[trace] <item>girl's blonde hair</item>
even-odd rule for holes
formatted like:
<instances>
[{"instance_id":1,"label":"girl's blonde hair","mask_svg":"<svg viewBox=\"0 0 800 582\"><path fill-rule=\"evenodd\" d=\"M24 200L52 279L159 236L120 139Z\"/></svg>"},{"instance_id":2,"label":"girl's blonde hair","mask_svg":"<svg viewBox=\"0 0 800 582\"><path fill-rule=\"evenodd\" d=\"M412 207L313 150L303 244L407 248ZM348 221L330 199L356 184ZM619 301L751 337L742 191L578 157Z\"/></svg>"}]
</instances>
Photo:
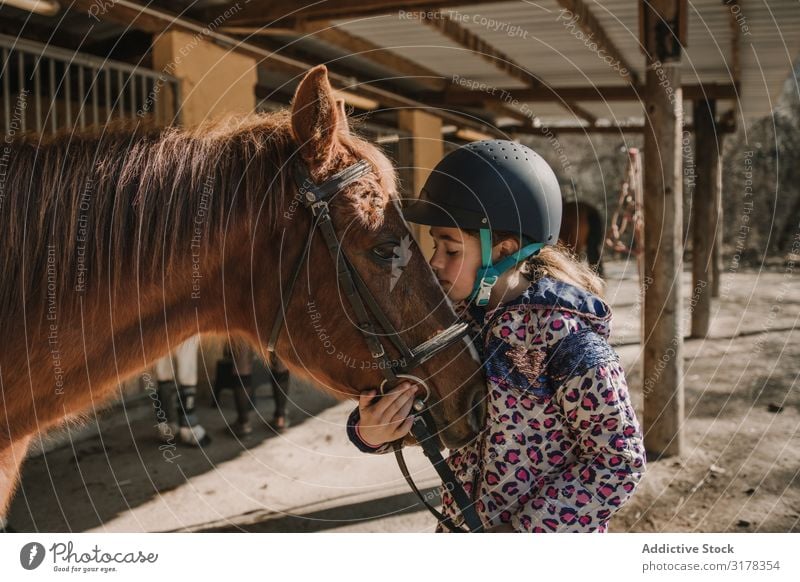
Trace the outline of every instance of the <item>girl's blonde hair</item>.
<instances>
[{"instance_id":1,"label":"girl's blonde hair","mask_svg":"<svg viewBox=\"0 0 800 582\"><path fill-rule=\"evenodd\" d=\"M589 265L581 261L568 246L559 241L556 245L548 245L544 247L535 255L525 260L520 266L520 271L529 281L533 282L545 276L570 284L594 294L603 299L605 294L605 283ZM520 241L519 234L510 232L496 232L492 231L492 244L496 245L507 239ZM478 238L480 232L473 230L464 230L470 235Z\"/></svg>"}]
</instances>

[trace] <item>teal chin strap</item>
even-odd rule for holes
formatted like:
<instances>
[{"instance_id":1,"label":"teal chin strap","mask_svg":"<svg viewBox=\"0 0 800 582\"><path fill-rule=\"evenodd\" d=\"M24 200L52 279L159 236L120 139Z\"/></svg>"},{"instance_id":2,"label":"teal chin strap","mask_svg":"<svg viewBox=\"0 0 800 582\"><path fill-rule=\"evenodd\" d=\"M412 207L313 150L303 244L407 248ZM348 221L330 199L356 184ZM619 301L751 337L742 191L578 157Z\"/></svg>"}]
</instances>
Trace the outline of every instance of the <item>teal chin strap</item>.
<instances>
[{"instance_id":1,"label":"teal chin strap","mask_svg":"<svg viewBox=\"0 0 800 582\"><path fill-rule=\"evenodd\" d=\"M473 291L469 298L469 301L475 300L475 305L484 306L488 304L492 288L497 282L500 275L523 260L539 252L546 245L542 243L532 243L525 246L513 254L506 257L497 264L493 266L491 257L492 251L492 238L490 229L480 229L481 252L482 258L482 266L478 271Z\"/></svg>"}]
</instances>

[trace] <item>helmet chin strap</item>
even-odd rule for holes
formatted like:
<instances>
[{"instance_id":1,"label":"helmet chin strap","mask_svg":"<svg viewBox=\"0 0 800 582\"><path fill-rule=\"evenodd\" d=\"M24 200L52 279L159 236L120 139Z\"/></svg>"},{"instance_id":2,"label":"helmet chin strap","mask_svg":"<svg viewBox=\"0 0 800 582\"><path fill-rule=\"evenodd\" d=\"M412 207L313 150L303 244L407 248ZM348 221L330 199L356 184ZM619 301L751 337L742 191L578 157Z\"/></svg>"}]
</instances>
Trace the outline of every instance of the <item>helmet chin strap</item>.
<instances>
[{"instance_id":1,"label":"helmet chin strap","mask_svg":"<svg viewBox=\"0 0 800 582\"><path fill-rule=\"evenodd\" d=\"M542 243L532 243L525 246L505 258L495 265L492 264L492 244L491 229L480 229L480 235L482 262L482 266L478 271L474 288L469 298L470 302L474 300L476 305L483 306L488 304L492 289L497 282L500 275L523 260L538 253L546 245Z\"/></svg>"}]
</instances>

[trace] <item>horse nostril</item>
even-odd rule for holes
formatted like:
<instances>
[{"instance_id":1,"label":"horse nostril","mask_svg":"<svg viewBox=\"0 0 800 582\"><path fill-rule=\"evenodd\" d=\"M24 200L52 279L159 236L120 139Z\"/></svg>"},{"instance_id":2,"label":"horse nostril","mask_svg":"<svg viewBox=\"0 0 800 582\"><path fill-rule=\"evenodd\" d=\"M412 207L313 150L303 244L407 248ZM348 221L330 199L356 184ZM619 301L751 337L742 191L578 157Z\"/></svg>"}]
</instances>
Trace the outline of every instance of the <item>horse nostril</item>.
<instances>
[{"instance_id":1,"label":"horse nostril","mask_svg":"<svg viewBox=\"0 0 800 582\"><path fill-rule=\"evenodd\" d=\"M486 414L486 408L485 389L482 384L473 392L470 404L470 409L468 417L468 421L471 429L476 433L480 432L484 426Z\"/></svg>"}]
</instances>

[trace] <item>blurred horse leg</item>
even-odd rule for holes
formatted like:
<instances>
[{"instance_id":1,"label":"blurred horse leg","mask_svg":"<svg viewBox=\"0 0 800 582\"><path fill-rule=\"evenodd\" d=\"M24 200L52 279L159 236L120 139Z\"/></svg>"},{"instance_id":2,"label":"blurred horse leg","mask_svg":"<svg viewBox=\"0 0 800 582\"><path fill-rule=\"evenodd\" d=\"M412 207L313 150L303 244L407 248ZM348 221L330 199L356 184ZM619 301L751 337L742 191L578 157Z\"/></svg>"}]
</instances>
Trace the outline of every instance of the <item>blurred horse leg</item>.
<instances>
[{"instance_id":1,"label":"blurred horse leg","mask_svg":"<svg viewBox=\"0 0 800 582\"><path fill-rule=\"evenodd\" d=\"M198 382L198 367L200 336L195 335L179 346L175 353L175 358L177 366L177 372L176 377L178 385L179 418L178 422L180 427L179 432L182 442L195 446L205 446L212 442L203 426L199 422L196 411L197 386Z\"/></svg>"},{"instance_id":2,"label":"blurred horse leg","mask_svg":"<svg viewBox=\"0 0 800 582\"><path fill-rule=\"evenodd\" d=\"M239 343L231 347L233 362L233 371L236 378L233 387L234 397L237 413L237 419L231 428L234 435L238 437L246 436L252 432L251 416L255 406L255 395L252 383L252 374L254 354L249 346Z\"/></svg>"},{"instance_id":3,"label":"blurred horse leg","mask_svg":"<svg viewBox=\"0 0 800 582\"><path fill-rule=\"evenodd\" d=\"M199 336L196 335L187 340L171 353L156 362L156 374L158 382L158 406L156 411L160 436L167 443L174 439L176 428L182 443L194 446L205 446L212 441L199 421L196 411L196 405L198 374L198 362ZM172 413L176 408L174 402L177 387L177 414Z\"/></svg>"},{"instance_id":4,"label":"blurred horse leg","mask_svg":"<svg viewBox=\"0 0 800 582\"><path fill-rule=\"evenodd\" d=\"M155 373L158 384L155 410L159 435L163 442L172 442L176 436L177 426L177 421L175 413L176 386L174 380L175 373L172 352L157 361L155 365Z\"/></svg>"},{"instance_id":5,"label":"blurred horse leg","mask_svg":"<svg viewBox=\"0 0 800 582\"><path fill-rule=\"evenodd\" d=\"M272 351L268 363L272 379L273 394L275 402L275 409L272 424L273 428L280 431L288 427L287 407L289 387L289 371L277 356Z\"/></svg>"}]
</instances>

